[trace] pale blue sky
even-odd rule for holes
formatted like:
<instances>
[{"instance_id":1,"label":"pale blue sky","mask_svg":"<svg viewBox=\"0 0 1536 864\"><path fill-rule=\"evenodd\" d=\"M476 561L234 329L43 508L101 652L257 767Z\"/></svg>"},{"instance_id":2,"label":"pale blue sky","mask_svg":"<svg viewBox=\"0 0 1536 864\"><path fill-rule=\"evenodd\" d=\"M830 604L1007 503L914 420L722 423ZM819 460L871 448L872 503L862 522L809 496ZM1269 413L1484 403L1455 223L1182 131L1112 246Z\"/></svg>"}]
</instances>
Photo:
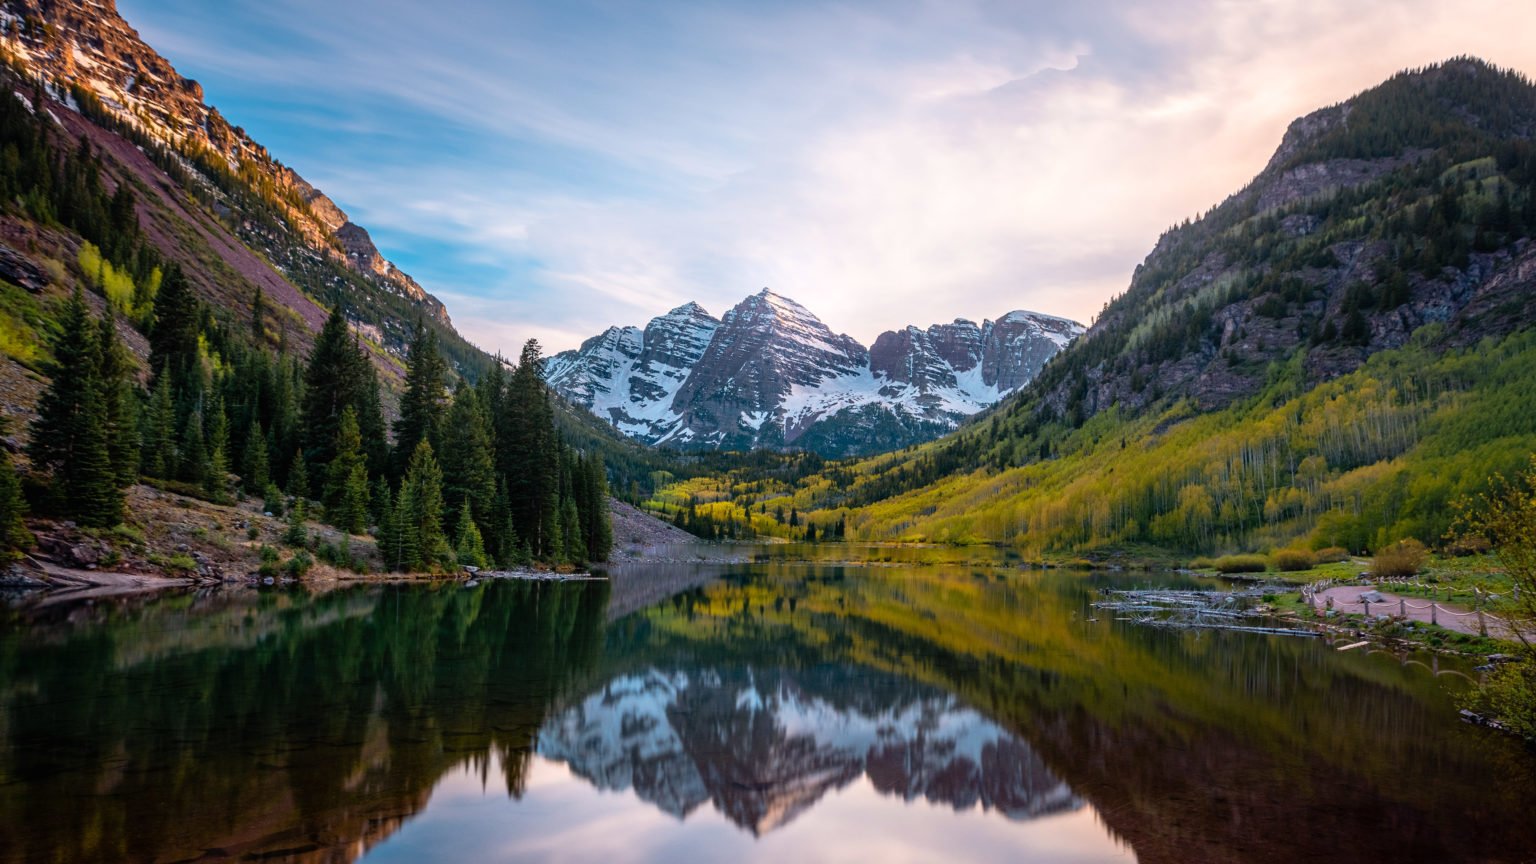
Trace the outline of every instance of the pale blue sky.
<instances>
[{"instance_id":1,"label":"pale blue sky","mask_svg":"<svg viewBox=\"0 0 1536 864\"><path fill-rule=\"evenodd\" d=\"M121 13L229 118L332 197L373 235L384 253L444 300L460 329L484 347L511 352L529 335L561 350L613 323L639 323L691 299L715 313L769 285L867 344L882 330L1026 308L1088 320L1126 281L1162 229L1217 202L1261 169L1290 119L1382 80L1394 71L1467 53L1536 72L1536 9L1518 2L1182 0L1159 4L870 0L754 3L281 0L118 0Z\"/></svg>"}]
</instances>

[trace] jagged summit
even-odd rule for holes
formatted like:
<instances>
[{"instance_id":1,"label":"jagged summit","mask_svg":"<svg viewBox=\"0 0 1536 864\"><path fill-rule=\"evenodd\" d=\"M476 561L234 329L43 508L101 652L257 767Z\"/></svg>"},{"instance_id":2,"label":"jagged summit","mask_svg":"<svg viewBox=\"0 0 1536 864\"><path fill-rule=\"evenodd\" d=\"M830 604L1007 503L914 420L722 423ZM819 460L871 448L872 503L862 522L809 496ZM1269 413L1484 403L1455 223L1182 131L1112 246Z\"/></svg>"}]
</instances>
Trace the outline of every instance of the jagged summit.
<instances>
[{"instance_id":1,"label":"jagged summit","mask_svg":"<svg viewBox=\"0 0 1536 864\"><path fill-rule=\"evenodd\" d=\"M617 326L550 360L545 377L561 393L632 436L652 444L717 449L795 446L837 456L875 452L933 438L1032 379L1046 361L1083 330L1081 325L1053 316L1017 310L979 325L969 320L884 333L867 349L847 335L834 333L813 313L790 297L765 288L741 300L717 321L696 303L687 303L639 328Z\"/></svg>"}]
</instances>

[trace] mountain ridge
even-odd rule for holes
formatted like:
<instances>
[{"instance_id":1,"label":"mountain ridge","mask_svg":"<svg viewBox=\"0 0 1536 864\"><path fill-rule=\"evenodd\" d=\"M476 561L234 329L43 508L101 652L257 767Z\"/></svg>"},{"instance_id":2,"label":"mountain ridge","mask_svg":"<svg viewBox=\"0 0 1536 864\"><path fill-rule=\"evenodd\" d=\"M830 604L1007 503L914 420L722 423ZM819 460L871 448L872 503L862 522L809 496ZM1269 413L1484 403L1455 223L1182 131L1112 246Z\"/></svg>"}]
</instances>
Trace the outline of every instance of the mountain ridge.
<instances>
[{"instance_id":1,"label":"mountain ridge","mask_svg":"<svg viewBox=\"0 0 1536 864\"><path fill-rule=\"evenodd\" d=\"M722 496L697 483L681 483L654 498L653 508L670 516L691 501L709 501L709 525L741 524L764 506L802 516L794 537L834 527L851 539L965 543L1002 541L1044 553L1119 555L1135 549L1195 553L1337 546L1363 553L1407 537L1438 544L1450 529L1456 500L1488 491L1491 477L1516 474L1536 449L1536 419L1525 409L1536 356L1536 85L1516 72L1464 57L1399 74L1343 102L1297 118L1259 175L1208 212L1167 230L1087 332L1045 366L1035 380L956 433L908 452L804 470L754 487L751 470L732 470L729 488L752 489L752 496Z\"/></svg>"},{"instance_id":2,"label":"mountain ridge","mask_svg":"<svg viewBox=\"0 0 1536 864\"><path fill-rule=\"evenodd\" d=\"M93 309L104 308L109 280L127 280L132 299L117 298L119 333L136 359L135 378L151 377L146 339L152 328L152 301L162 274L178 268L202 307L212 354L242 344L303 359L332 310L338 310L378 374L383 414L391 420L405 388L405 356L420 324L432 331L454 377L472 383L511 365L463 339L437 300L380 255L364 228L351 222L343 210L203 100L202 86L183 77L117 13L116 4L74 0L2 0L0 12L0 85L27 116L27 140L47 142L38 165L24 165L21 180L49 179L66 162L96 187L73 216L49 209L46 189L38 200L9 200L0 215L0 412L15 416L10 430L23 436L48 369L57 315L74 284L82 286ZM615 490L637 501L656 471L676 466L556 398L553 417L568 447L602 455ZM79 212L96 221L86 227Z\"/></svg>"},{"instance_id":3,"label":"mountain ridge","mask_svg":"<svg viewBox=\"0 0 1536 864\"><path fill-rule=\"evenodd\" d=\"M651 320L645 327L613 327L550 359L545 379L566 398L647 444L692 449L740 449L801 447L827 455L852 455L893 449L937 436L1030 380L1043 364L1082 330L1081 325L1059 317L1018 310L978 325L968 319L883 333L869 349L844 334L836 334L798 302L765 288L739 302L718 320L692 301Z\"/></svg>"},{"instance_id":4,"label":"mountain ridge","mask_svg":"<svg viewBox=\"0 0 1536 864\"><path fill-rule=\"evenodd\" d=\"M365 281L373 290L391 293L450 330L451 321L442 303L380 253L365 227L355 224L341 207L205 101L201 84L178 73L170 61L149 46L118 12L114 0L6 0L0 7L1 43L14 60L58 87L64 106L97 119L103 116L174 151L177 159L213 199L214 209L232 222L231 229L248 244L262 250L285 277L310 262L301 262L274 231L298 235L303 257L327 259ZM232 194L220 173L240 178L263 196L265 203L277 211L276 226L252 219ZM402 349L408 334L380 334L391 348Z\"/></svg>"}]
</instances>

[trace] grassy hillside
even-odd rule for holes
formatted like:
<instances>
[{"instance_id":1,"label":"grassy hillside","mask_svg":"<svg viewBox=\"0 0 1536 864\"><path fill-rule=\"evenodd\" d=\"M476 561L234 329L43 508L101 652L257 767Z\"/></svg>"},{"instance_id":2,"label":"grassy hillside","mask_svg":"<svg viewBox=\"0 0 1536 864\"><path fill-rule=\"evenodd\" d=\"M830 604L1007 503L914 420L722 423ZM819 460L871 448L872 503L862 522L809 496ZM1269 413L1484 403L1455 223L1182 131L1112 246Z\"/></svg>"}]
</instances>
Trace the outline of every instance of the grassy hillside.
<instances>
[{"instance_id":1,"label":"grassy hillside","mask_svg":"<svg viewBox=\"0 0 1536 864\"><path fill-rule=\"evenodd\" d=\"M1536 320L1536 145L1536 88L1521 75L1462 59L1397 76L1379 87L1295 122L1264 172L1205 216L1169 231L1086 335L1061 354L1020 394L945 440L880 458L832 464L799 477L773 479L741 467L711 486L696 480L657 497L652 507L670 513L690 498L726 518L745 519L750 508L793 508L820 533L845 521L849 538L1012 543L1047 553L1139 544L1199 552L1303 542L1366 549L1410 535L1436 543L1448 526L1450 501L1525 463L1536 444L1536 421L1524 405L1536 377L1531 324Z\"/></svg>"}]
</instances>

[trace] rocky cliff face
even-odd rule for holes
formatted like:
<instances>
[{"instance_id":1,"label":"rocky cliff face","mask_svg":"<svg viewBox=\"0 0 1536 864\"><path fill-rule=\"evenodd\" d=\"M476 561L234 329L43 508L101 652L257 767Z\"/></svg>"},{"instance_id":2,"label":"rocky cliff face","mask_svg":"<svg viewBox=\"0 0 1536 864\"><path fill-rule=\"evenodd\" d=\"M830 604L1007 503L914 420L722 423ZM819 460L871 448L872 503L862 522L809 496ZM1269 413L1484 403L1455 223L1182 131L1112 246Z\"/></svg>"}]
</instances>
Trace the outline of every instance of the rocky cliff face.
<instances>
[{"instance_id":1,"label":"rocky cliff face","mask_svg":"<svg viewBox=\"0 0 1536 864\"><path fill-rule=\"evenodd\" d=\"M565 396L627 434L650 442L662 439L674 428L677 419L669 412L675 396L710 345L720 322L695 303L688 303L652 320L643 330L635 327L613 327L583 343L579 350L563 352L549 359L545 368L546 378Z\"/></svg>"},{"instance_id":2,"label":"rocky cliff face","mask_svg":"<svg viewBox=\"0 0 1536 864\"><path fill-rule=\"evenodd\" d=\"M1536 296L1529 280L1536 271L1536 199L1531 141L1536 138L1536 88L1523 76L1467 57L1400 74L1350 99L1294 120L1263 171L1199 220L1168 230L1134 273L1128 290L1110 303L1075 349L1036 383L1037 402L1055 416L1082 419L1114 406L1130 413L1185 397L1202 409L1221 409L1272 387L1277 371L1295 359L1299 381L1308 387L1356 370L1378 351L1401 348L1422 332L1427 344L1467 345L1526 326L1536 318Z\"/></svg>"},{"instance_id":3,"label":"rocky cliff face","mask_svg":"<svg viewBox=\"0 0 1536 864\"><path fill-rule=\"evenodd\" d=\"M233 172L253 171L271 186L271 204L283 211L288 226L301 238L309 253L333 257L380 289L409 299L425 312L447 324L448 316L441 302L379 254L365 229L357 225L329 198L275 158L240 127L232 125L215 108L204 103L202 87L194 80L183 77L118 14L113 0L5 0L0 5L0 32L5 50L60 90L73 105L72 87L92 97L118 120L184 153L197 149L213 153Z\"/></svg>"},{"instance_id":4,"label":"rocky cliff face","mask_svg":"<svg viewBox=\"0 0 1536 864\"><path fill-rule=\"evenodd\" d=\"M717 449L793 446L837 456L876 452L936 437L1031 380L1049 358L1083 331L1077 323L1031 312L1013 312L981 325L968 321L883 333L869 350L847 336L834 333L805 307L766 289L740 302L718 321L692 302L652 321L646 328L613 327L574 350L555 355L546 368L546 378L565 397L589 409L625 433L652 444Z\"/></svg>"},{"instance_id":5,"label":"rocky cliff face","mask_svg":"<svg viewBox=\"0 0 1536 864\"><path fill-rule=\"evenodd\" d=\"M1046 767L1031 746L945 693L855 670L837 669L795 673L779 670L650 670L617 678L549 720L538 734L542 756L567 763L572 772L603 790L628 791L681 819L708 802L733 822L757 836L783 826L831 792L867 776L876 791L963 810L980 807L1019 821L1078 808L1082 802Z\"/></svg>"}]
</instances>

